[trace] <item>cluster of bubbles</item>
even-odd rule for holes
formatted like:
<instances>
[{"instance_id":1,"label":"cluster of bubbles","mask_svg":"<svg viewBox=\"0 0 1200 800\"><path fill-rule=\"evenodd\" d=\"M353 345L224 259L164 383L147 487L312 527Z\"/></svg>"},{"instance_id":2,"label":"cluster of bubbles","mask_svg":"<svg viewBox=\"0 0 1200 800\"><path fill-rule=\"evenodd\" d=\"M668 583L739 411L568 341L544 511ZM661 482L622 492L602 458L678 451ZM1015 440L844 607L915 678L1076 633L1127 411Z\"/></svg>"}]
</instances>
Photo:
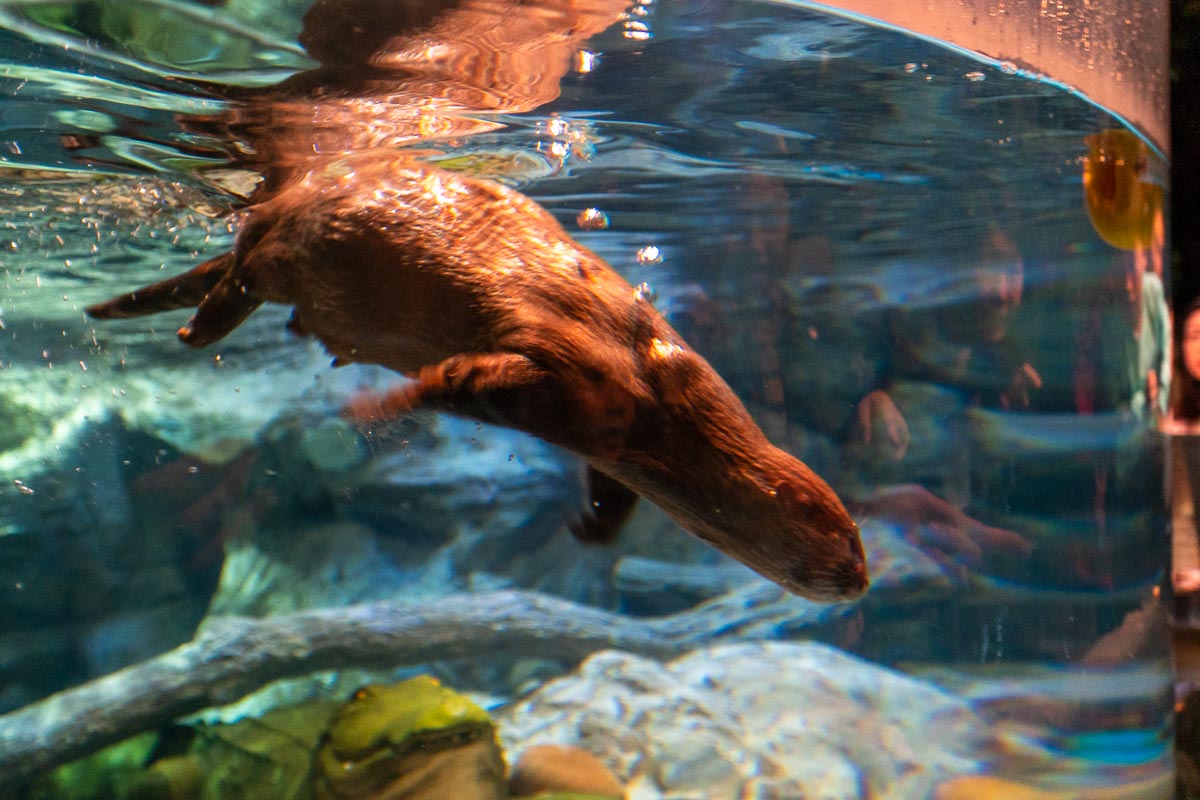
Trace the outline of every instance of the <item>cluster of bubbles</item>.
<instances>
[{"instance_id":1,"label":"cluster of bubbles","mask_svg":"<svg viewBox=\"0 0 1200 800\"><path fill-rule=\"evenodd\" d=\"M571 159L578 159L584 161L590 160L595 150L596 135L585 120L572 120L558 115L554 115L538 124L536 132L539 138L536 148L537 152L550 161L556 171L564 168Z\"/></svg>"},{"instance_id":2,"label":"cluster of bubbles","mask_svg":"<svg viewBox=\"0 0 1200 800\"><path fill-rule=\"evenodd\" d=\"M579 229L586 231L606 230L610 225L609 216L599 208L590 207L584 209L577 214L575 220ZM634 258L638 265L644 267L657 265L662 263L664 256L662 249L658 246L653 244L648 244L637 249ZM642 282L635 289L635 299L641 302L648 302L652 304L657 300L657 293L648 282Z\"/></svg>"}]
</instances>

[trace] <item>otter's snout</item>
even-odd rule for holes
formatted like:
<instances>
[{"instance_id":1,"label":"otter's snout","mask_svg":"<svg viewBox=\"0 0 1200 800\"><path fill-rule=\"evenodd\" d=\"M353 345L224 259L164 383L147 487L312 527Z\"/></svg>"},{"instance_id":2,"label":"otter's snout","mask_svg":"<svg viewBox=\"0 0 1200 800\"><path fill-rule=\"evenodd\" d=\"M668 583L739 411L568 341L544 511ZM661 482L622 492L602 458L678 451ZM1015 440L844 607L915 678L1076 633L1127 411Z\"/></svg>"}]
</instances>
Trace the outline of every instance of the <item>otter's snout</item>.
<instances>
[{"instance_id":1,"label":"otter's snout","mask_svg":"<svg viewBox=\"0 0 1200 800\"><path fill-rule=\"evenodd\" d=\"M833 582L840 592L840 599L847 600L855 599L863 595L869 587L869 577L865 559L859 542L855 541L851 543L859 550L853 559L840 565L835 571Z\"/></svg>"},{"instance_id":2,"label":"otter's snout","mask_svg":"<svg viewBox=\"0 0 1200 800\"><path fill-rule=\"evenodd\" d=\"M823 602L849 601L861 597L870 585L865 556L856 527L851 535L838 536L839 544L832 553L805 558L787 570L786 580L781 582L789 591L812 600Z\"/></svg>"}]
</instances>

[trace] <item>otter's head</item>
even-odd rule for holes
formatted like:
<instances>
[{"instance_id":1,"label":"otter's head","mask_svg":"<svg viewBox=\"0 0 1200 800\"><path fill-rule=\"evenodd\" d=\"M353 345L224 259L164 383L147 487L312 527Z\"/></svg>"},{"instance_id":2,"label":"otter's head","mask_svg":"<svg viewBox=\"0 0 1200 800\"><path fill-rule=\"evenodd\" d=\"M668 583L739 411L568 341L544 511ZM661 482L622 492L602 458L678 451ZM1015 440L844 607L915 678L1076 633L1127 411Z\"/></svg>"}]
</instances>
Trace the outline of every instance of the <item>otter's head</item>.
<instances>
[{"instance_id":1,"label":"otter's head","mask_svg":"<svg viewBox=\"0 0 1200 800\"><path fill-rule=\"evenodd\" d=\"M724 552L793 593L815 601L828 602L848 601L862 596L870 583L858 528L833 490L818 476L799 460L779 451L779 459L762 481L761 476L737 503L722 507L709 520L700 536Z\"/></svg>"}]
</instances>

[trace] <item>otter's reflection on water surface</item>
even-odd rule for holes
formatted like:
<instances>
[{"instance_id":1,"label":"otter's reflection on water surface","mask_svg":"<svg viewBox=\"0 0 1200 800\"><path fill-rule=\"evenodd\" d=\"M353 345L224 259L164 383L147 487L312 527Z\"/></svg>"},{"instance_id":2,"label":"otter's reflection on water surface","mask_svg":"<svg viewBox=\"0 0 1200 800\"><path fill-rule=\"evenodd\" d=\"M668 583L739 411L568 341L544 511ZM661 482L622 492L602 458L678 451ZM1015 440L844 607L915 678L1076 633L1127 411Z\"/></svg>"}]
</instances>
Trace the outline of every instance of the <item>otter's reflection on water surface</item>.
<instances>
[{"instance_id":1,"label":"otter's reflection on water surface","mask_svg":"<svg viewBox=\"0 0 1200 800\"><path fill-rule=\"evenodd\" d=\"M411 140L468 134L490 124L461 113L528 110L555 97L577 43L616 20L620 3L420 4L399 19L381 4L317 3L308 13L302 41L322 66L245 97L222 123L246 143L246 166L265 176L252 196L235 248L185 273L89 308L94 317L127 317L192 306L198 311L179 337L197 348L220 340L265 301L293 305L292 330L319 339L340 363L377 363L415 379L382 397L362 398L350 411L359 418L394 415L422 405L526 431L580 455L588 464L596 512L577 526L580 538L602 540L613 536L639 494L660 506L684 528L794 593L818 600L847 600L863 594L868 578L857 527L832 489L802 462L771 444L721 378L639 293L597 256L574 241L546 210L514 190L431 166L392 148Z\"/></svg>"},{"instance_id":2,"label":"otter's reflection on water surface","mask_svg":"<svg viewBox=\"0 0 1200 800\"><path fill-rule=\"evenodd\" d=\"M263 178L250 199L257 202L333 158L372 151L379 153L414 143L430 144L492 131L504 127L493 115L525 113L557 99L561 82L585 40L617 22L626 4L620 0L549 0L529 3L510 0L423 0L407 3L366 0L347 2L319 0L306 12L300 42L319 65L266 88L229 89L224 92L234 102L224 115L184 120L188 128L239 143L234 154L236 164Z\"/></svg>"}]
</instances>

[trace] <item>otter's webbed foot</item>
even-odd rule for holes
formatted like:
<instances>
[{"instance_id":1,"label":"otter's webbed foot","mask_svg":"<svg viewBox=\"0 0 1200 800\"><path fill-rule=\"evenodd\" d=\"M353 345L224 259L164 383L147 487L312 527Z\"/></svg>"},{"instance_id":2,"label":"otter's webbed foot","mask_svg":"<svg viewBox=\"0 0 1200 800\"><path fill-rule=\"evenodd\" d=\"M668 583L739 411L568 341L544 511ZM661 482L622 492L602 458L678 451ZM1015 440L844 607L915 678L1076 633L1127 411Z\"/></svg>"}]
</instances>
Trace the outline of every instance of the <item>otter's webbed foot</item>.
<instances>
[{"instance_id":1,"label":"otter's webbed foot","mask_svg":"<svg viewBox=\"0 0 1200 800\"><path fill-rule=\"evenodd\" d=\"M218 283L232 268L235 262L234 252L228 252L207 261L186 272L86 308L86 312L95 319L118 319L138 317L181 308L196 308Z\"/></svg>"},{"instance_id":2,"label":"otter's webbed foot","mask_svg":"<svg viewBox=\"0 0 1200 800\"><path fill-rule=\"evenodd\" d=\"M230 270L198 304L196 312L186 325L178 331L179 338L187 345L198 348L206 346L222 339L236 328L265 301L249 289L238 270Z\"/></svg>"},{"instance_id":3,"label":"otter's webbed foot","mask_svg":"<svg viewBox=\"0 0 1200 800\"><path fill-rule=\"evenodd\" d=\"M90 317L105 319L139 317L176 309L196 307L197 311L187 325L178 331L179 338L192 347L202 347L220 340L244 321L263 301L248 290L238 273L235 253L229 252L205 262L182 274L138 289L87 308Z\"/></svg>"}]
</instances>

